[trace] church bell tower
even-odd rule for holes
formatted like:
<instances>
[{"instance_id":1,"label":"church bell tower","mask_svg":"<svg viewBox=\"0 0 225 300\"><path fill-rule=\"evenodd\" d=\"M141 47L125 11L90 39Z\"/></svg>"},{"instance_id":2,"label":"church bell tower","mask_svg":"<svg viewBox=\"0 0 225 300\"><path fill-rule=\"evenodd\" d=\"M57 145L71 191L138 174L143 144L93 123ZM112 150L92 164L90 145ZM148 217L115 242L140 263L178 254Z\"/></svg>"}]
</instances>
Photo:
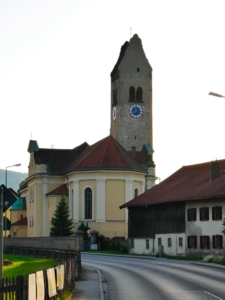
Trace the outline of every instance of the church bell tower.
<instances>
[{"instance_id":1,"label":"church bell tower","mask_svg":"<svg viewBox=\"0 0 225 300\"><path fill-rule=\"evenodd\" d=\"M153 147L152 143L153 139L152 135L152 69L145 55L141 40L136 33L130 40L130 42L125 42L121 49L118 60L111 73L111 135L128 151L135 147L137 151L141 151L144 144L148 144Z\"/></svg>"}]
</instances>

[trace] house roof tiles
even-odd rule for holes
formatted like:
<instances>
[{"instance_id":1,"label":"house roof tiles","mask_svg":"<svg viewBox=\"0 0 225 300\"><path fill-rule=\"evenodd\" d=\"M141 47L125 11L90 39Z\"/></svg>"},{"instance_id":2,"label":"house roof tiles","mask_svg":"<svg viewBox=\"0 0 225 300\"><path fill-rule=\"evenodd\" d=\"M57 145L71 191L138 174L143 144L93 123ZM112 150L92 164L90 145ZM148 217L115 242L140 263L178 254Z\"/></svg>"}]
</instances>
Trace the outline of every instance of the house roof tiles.
<instances>
[{"instance_id":1,"label":"house roof tiles","mask_svg":"<svg viewBox=\"0 0 225 300\"><path fill-rule=\"evenodd\" d=\"M225 160L220 160L216 162L219 164L219 170L218 177L211 181L210 180L210 163L206 163L198 164L194 165L184 166L178 170L166 179L146 192L137 197L119 207L122 208L134 206L139 206L150 205L169 202L178 201L204 200L208 199L225 198Z\"/></svg>"},{"instance_id":2,"label":"house roof tiles","mask_svg":"<svg viewBox=\"0 0 225 300\"><path fill-rule=\"evenodd\" d=\"M11 226L16 225L27 225L28 223L28 221L27 217L25 217L11 224Z\"/></svg>"},{"instance_id":3,"label":"house roof tiles","mask_svg":"<svg viewBox=\"0 0 225 300\"><path fill-rule=\"evenodd\" d=\"M134 170L140 172L146 172L140 165L111 135L101 140L91 146L87 147L79 157L69 167L66 172L71 172L75 171L99 169L104 170L102 169L113 170Z\"/></svg>"},{"instance_id":4,"label":"house roof tiles","mask_svg":"<svg viewBox=\"0 0 225 300\"><path fill-rule=\"evenodd\" d=\"M51 195L67 195L68 197L68 189L66 184L62 184L64 185L61 185L45 195L48 195L46 196Z\"/></svg>"}]
</instances>

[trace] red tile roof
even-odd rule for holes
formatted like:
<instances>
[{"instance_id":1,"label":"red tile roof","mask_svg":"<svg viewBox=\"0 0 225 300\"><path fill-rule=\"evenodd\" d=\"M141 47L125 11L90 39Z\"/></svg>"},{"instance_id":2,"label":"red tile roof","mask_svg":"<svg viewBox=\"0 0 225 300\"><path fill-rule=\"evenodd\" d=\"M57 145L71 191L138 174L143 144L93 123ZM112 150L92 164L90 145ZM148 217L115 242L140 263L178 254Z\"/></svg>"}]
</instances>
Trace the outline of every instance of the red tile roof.
<instances>
[{"instance_id":1,"label":"red tile roof","mask_svg":"<svg viewBox=\"0 0 225 300\"><path fill-rule=\"evenodd\" d=\"M169 202L178 201L204 200L208 199L212 199L225 198L225 160L219 160L219 177L215 179L210 182L209 169L209 163L205 163L187 166L184 166L178 170L169 177L151 189L132 200L119 207L122 208L134 206L139 206L150 205Z\"/></svg>"},{"instance_id":2,"label":"red tile roof","mask_svg":"<svg viewBox=\"0 0 225 300\"><path fill-rule=\"evenodd\" d=\"M99 169L104 170L102 169L113 170L133 170L144 173L146 172L140 165L111 135L101 140L91 146L87 147L83 152L78 158L78 159L74 161L66 171L67 173L76 171L87 170Z\"/></svg>"},{"instance_id":3,"label":"red tile roof","mask_svg":"<svg viewBox=\"0 0 225 300\"><path fill-rule=\"evenodd\" d=\"M66 184L62 184L64 185L61 185L50 192L45 195L67 195L68 197L68 189Z\"/></svg>"},{"instance_id":4,"label":"red tile roof","mask_svg":"<svg viewBox=\"0 0 225 300\"><path fill-rule=\"evenodd\" d=\"M28 224L28 220L27 217L25 217L11 224L11 226L14 225L27 225Z\"/></svg>"},{"instance_id":5,"label":"red tile roof","mask_svg":"<svg viewBox=\"0 0 225 300\"><path fill-rule=\"evenodd\" d=\"M86 142L73 149L49 149L39 148L39 150L35 151L34 154L35 159L35 163L40 164L45 164L48 166L48 170L49 174L54 175L63 175L65 170L71 163L73 161L78 158L81 153L83 152L86 147L88 147L88 145Z\"/></svg>"}]
</instances>

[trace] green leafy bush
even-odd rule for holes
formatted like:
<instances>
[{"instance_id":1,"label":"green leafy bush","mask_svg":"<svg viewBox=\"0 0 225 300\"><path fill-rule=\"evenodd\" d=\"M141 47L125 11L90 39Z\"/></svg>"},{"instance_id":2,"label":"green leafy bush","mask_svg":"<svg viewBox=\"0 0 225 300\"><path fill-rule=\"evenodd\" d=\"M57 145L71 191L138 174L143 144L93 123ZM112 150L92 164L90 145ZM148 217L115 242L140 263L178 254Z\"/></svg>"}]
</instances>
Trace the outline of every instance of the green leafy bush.
<instances>
[{"instance_id":1,"label":"green leafy bush","mask_svg":"<svg viewBox=\"0 0 225 300\"><path fill-rule=\"evenodd\" d=\"M123 245L119 248L119 252L122 253L128 253L128 249L127 246Z\"/></svg>"},{"instance_id":2,"label":"green leafy bush","mask_svg":"<svg viewBox=\"0 0 225 300\"><path fill-rule=\"evenodd\" d=\"M212 263L214 258L214 255L209 255L205 257L204 256L203 262L210 263Z\"/></svg>"},{"instance_id":3,"label":"green leafy bush","mask_svg":"<svg viewBox=\"0 0 225 300\"><path fill-rule=\"evenodd\" d=\"M215 263L220 264L222 260L224 257L224 256L219 255L215 255L213 259L213 263Z\"/></svg>"}]
</instances>

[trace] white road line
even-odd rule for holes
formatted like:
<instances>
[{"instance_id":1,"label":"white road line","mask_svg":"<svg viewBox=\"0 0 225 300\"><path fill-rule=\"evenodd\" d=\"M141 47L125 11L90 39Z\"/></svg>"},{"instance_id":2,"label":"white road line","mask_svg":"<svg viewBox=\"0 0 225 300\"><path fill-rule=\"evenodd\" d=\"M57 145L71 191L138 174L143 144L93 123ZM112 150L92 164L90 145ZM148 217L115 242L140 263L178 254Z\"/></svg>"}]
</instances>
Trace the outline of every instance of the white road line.
<instances>
[{"instance_id":1,"label":"white road line","mask_svg":"<svg viewBox=\"0 0 225 300\"><path fill-rule=\"evenodd\" d=\"M215 298L222 300L223 300L223 299L216 296L206 291L203 291L206 293L214 297Z\"/></svg>"}]
</instances>

